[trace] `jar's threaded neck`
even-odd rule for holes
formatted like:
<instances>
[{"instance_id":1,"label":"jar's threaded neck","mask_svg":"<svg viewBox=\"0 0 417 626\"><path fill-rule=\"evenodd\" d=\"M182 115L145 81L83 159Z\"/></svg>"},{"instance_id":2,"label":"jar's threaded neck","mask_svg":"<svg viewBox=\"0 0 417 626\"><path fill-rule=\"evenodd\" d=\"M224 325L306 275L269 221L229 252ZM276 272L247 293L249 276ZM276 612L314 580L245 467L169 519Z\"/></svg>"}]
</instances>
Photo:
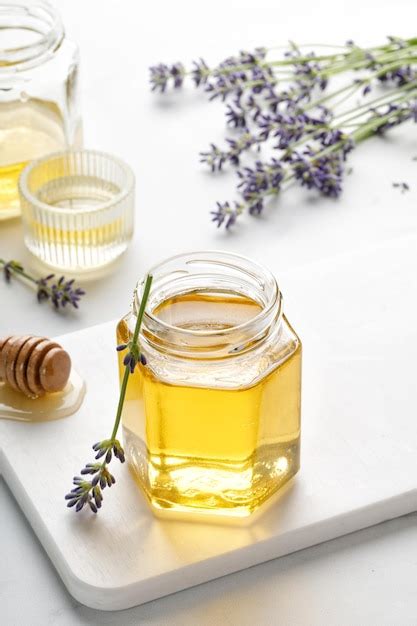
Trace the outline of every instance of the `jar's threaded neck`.
<instances>
[{"instance_id":1,"label":"jar's threaded neck","mask_svg":"<svg viewBox=\"0 0 417 626\"><path fill-rule=\"evenodd\" d=\"M226 252L210 251L180 255L169 259L151 270L153 277L153 285L143 323L143 340L159 350L182 357L201 358L222 358L243 353L264 340L272 331L276 331L282 317L282 298L275 279L267 269L246 258ZM220 329L202 329L184 328L167 323L155 311L163 303L172 298L188 294L209 292L220 294L235 294L253 301L259 305L259 312L251 318L240 324ZM140 303L143 285L140 281L135 293L133 305L133 315L137 313Z\"/></svg>"},{"instance_id":2,"label":"jar's threaded neck","mask_svg":"<svg viewBox=\"0 0 417 626\"><path fill-rule=\"evenodd\" d=\"M20 71L41 63L51 55L60 45L64 36L64 29L59 15L56 9L46 0L0 0L0 74Z\"/></svg>"}]
</instances>

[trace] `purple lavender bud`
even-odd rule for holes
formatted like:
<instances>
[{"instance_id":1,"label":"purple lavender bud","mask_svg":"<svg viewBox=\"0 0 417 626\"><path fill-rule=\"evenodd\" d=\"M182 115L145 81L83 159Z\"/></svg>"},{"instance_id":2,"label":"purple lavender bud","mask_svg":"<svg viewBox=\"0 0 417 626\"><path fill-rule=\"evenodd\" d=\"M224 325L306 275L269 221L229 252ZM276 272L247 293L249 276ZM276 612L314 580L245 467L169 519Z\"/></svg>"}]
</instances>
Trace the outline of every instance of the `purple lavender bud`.
<instances>
[{"instance_id":1,"label":"purple lavender bud","mask_svg":"<svg viewBox=\"0 0 417 626\"><path fill-rule=\"evenodd\" d=\"M175 63L169 67L168 65L162 64L150 67L150 80L152 91L158 90L163 93L167 88L171 82L174 88L178 88L182 86L185 75L185 67L180 63Z\"/></svg>"},{"instance_id":2,"label":"purple lavender bud","mask_svg":"<svg viewBox=\"0 0 417 626\"><path fill-rule=\"evenodd\" d=\"M96 493L93 493L94 500L96 505L98 509L101 508L102 504L102 499L101 492L98 496Z\"/></svg>"},{"instance_id":3,"label":"purple lavender bud","mask_svg":"<svg viewBox=\"0 0 417 626\"><path fill-rule=\"evenodd\" d=\"M225 224L226 229L228 229L234 225L236 221L236 215L237 214L233 213L231 214L230 214L226 222L226 226Z\"/></svg>"},{"instance_id":4,"label":"purple lavender bud","mask_svg":"<svg viewBox=\"0 0 417 626\"><path fill-rule=\"evenodd\" d=\"M185 74L185 70L184 66L180 63L176 63L171 66L170 71L170 75L173 80L173 84L174 88L179 88L182 86Z\"/></svg>"},{"instance_id":5,"label":"purple lavender bud","mask_svg":"<svg viewBox=\"0 0 417 626\"><path fill-rule=\"evenodd\" d=\"M252 215L260 215L263 209L263 199L260 199L257 201L249 207L249 213Z\"/></svg>"},{"instance_id":6,"label":"purple lavender bud","mask_svg":"<svg viewBox=\"0 0 417 626\"><path fill-rule=\"evenodd\" d=\"M101 506L101 502L103 498L101 490L99 486L98 485L94 487L93 492L93 496L95 500L98 507L99 507Z\"/></svg>"},{"instance_id":7,"label":"purple lavender bud","mask_svg":"<svg viewBox=\"0 0 417 626\"><path fill-rule=\"evenodd\" d=\"M211 150L207 152L200 152L200 158L201 156L200 162L207 163L213 172L217 170L220 171L223 165L227 158L227 154L223 151L216 147L215 144L211 144Z\"/></svg>"},{"instance_id":8,"label":"purple lavender bud","mask_svg":"<svg viewBox=\"0 0 417 626\"><path fill-rule=\"evenodd\" d=\"M209 73L209 67L201 57L198 61L193 61L194 68L191 72L192 79L196 87L206 84Z\"/></svg>"},{"instance_id":9,"label":"purple lavender bud","mask_svg":"<svg viewBox=\"0 0 417 626\"><path fill-rule=\"evenodd\" d=\"M220 227L223 223L226 218L227 213L230 208L230 204L228 202L222 203L217 202L217 209L216 211L212 211L211 214L213 216L212 221L216 223L217 223L217 227Z\"/></svg>"},{"instance_id":10,"label":"purple lavender bud","mask_svg":"<svg viewBox=\"0 0 417 626\"><path fill-rule=\"evenodd\" d=\"M66 282L63 276L59 279L57 283L50 285L49 283L53 280L55 276L53 273L43 278L37 280L37 298L39 302L50 299L55 309L64 308L69 304L77 308L81 296L85 295L85 291L79 288L73 289L75 281L74 278Z\"/></svg>"},{"instance_id":11,"label":"purple lavender bud","mask_svg":"<svg viewBox=\"0 0 417 626\"><path fill-rule=\"evenodd\" d=\"M226 115L227 123L235 128L245 128L247 125L245 113L241 107L235 106L227 105Z\"/></svg>"}]
</instances>

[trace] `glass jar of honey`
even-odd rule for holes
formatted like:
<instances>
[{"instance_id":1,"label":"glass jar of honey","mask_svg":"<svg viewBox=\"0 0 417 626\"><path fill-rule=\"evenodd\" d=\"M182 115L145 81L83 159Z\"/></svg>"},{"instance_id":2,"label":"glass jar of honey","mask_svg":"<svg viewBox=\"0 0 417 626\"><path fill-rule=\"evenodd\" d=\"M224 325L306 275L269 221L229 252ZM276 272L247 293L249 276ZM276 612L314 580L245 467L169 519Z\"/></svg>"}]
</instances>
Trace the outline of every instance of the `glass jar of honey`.
<instances>
[{"instance_id":1,"label":"glass jar of honey","mask_svg":"<svg viewBox=\"0 0 417 626\"><path fill-rule=\"evenodd\" d=\"M46 0L0 0L0 220L16 216L20 212L17 182L21 171L29 161L53 152L81 146L81 127L78 109L78 70L79 60L77 47L66 38L61 20L55 9Z\"/></svg>"},{"instance_id":2,"label":"glass jar of honey","mask_svg":"<svg viewBox=\"0 0 417 626\"><path fill-rule=\"evenodd\" d=\"M207 513L218 516L244 517L249 515L283 486L299 469L300 435L301 343L283 313L281 295L276 280L269 271L251 260L233 254L215 251L192 253L174 257L151 269L153 283L141 329L140 343L147 365L139 364L130 377L122 417L125 452L136 479L153 508L158 511ZM131 311L117 326L117 343L127 343L132 336L144 284L139 282ZM122 351L119 355L120 375L124 372Z\"/></svg>"}]
</instances>

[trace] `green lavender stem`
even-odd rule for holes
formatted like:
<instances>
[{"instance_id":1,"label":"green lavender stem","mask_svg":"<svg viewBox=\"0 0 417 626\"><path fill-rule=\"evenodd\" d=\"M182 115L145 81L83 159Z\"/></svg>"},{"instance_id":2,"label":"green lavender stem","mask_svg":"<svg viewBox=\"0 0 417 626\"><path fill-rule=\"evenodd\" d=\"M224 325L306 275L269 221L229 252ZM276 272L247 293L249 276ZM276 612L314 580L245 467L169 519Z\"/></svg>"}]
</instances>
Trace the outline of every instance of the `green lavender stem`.
<instances>
[{"instance_id":1,"label":"green lavender stem","mask_svg":"<svg viewBox=\"0 0 417 626\"><path fill-rule=\"evenodd\" d=\"M137 346L139 334L145 310L150 291L153 278L151 275L148 275L146 281L140 307L137 317L132 342L133 346ZM119 401L114 426L110 440L114 442L119 426L124 402L130 373L130 369L128 365L126 365L121 387Z\"/></svg>"},{"instance_id":2,"label":"green lavender stem","mask_svg":"<svg viewBox=\"0 0 417 626\"><path fill-rule=\"evenodd\" d=\"M96 514L101 507L103 498L102 491L106 486L110 487L115 483L115 479L107 468L114 454L122 463L125 459L123 449L120 443L116 438L119 427L129 379L140 359L141 354L138 342L140 330L152 283L152 275L147 275L143 295L132 339L127 345L119 346L117 350L128 348L128 356L134 359L134 367L131 361L125 363L125 369L120 391L118 404L114 424L110 438L94 444L93 449L96 453L96 459L104 458L102 462L94 463L88 463L81 471L81 476L76 476L73 480L74 488L65 497L68 507L74 507L78 513L86 504ZM87 480L82 477L89 474L94 476L91 480Z\"/></svg>"},{"instance_id":3,"label":"green lavender stem","mask_svg":"<svg viewBox=\"0 0 417 626\"><path fill-rule=\"evenodd\" d=\"M410 53L415 54L416 39L414 38L409 40L405 40L406 48L400 48L395 44L389 44L379 47L363 48L348 48L348 52L323 55L318 55L314 57L308 56L301 56L285 59L266 61L260 61L257 63L245 63L227 66L228 67L216 67L207 69L204 73L207 77L214 75L222 75L226 76L235 72L248 70L256 66L265 69L283 68L313 61L315 62L328 61L328 65L320 72L316 75L329 76L345 71L364 68L369 66L371 62L367 55L370 54L375 54L374 62L379 63L385 63L393 59L397 59L402 65L412 59ZM254 81L246 84L249 86L256 86L259 81ZM193 70L184 72L184 75L191 75Z\"/></svg>"},{"instance_id":4,"label":"green lavender stem","mask_svg":"<svg viewBox=\"0 0 417 626\"><path fill-rule=\"evenodd\" d=\"M21 264L17 261L12 260L8 262L0 258L0 266L3 270L6 282L10 282L11 276L18 278L22 282L26 284L28 283L36 288L36 293L38 302L49 300L56 310L64 308L68 305L78 308L80 298L85 295L85 291L75 285L74 279L66 280L63 276L54 282L55 275L53 274L43 277L37 278L26 272Z\"/></svg>"},{"instance_id":5,"label":"green lavender stem","mask_svg":"<svg viewBox=\"0 0 417 626\"><path fill-rule=\"evenodd\" d=\"M15 261L7 262L3 259L0 258L0 266L4 267L7 265L12 273L18 277L22 277L34 284L37 284L37 279L25 272L23 268L19 263Z\"/></svg>"},{"instance_id":6,"label":"green lavender stem","mask_svg":"<svg viewBox=\"0 0 417 626\"><path fill-rule=\"evenodd\" d=\"M358 128L347 136L356 143L358 143L374 135L376 129L383 124L391 119L396 114L389 113L385 115L372 119L357 125L360 127ZM345 142L341 141L320 151L314 156L314 160L319 159L336 152L342 148ZM257 199L244 204L240 204L236 210L238 215L241 215L245 210L249 210L257 201ZM276 196L281 191L279 190L270 189L263 194L263 197ZM287 184L294 180L294 174L287 174L282 182ZM406 97L404 96L396 102L406 101ZM296 144L293 144L292 148L294 148Z\"/></svg>"}]
</instances>

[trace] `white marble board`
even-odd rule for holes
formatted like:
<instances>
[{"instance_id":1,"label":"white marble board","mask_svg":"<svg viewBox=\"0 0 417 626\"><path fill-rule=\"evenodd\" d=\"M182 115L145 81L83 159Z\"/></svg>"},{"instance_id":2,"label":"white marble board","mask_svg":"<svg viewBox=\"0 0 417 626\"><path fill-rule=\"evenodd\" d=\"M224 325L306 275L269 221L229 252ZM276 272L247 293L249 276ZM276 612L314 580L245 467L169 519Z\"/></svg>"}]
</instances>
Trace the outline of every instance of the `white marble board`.
<instances>
[{"instance_id":1,"label":"white marble board","mask_svg":"<svg viewBox=\"0 0 417 626\"><path fill-rule=\"evenodd\" d=\"M117 397L114 322L59 337L88 385L86 400L76 415L59 421L34 424L0 421L0 470L70 593L80 602L97 609L110 610L127 608L417 509L417 392L415 358L417 346L416 311L417 307L416 238L410 235L391 243L326 260L281 276L281 288L290 287L285 309L304 342L302 470L290 488L249 527L154 519L125 466L114 464L117 486L105 492L105 503L97 518L85 511L78 516L66 508L63 497L71 485L71 479L90 458L90 444L110 433Z\"/></svg>"}]
</instances>

